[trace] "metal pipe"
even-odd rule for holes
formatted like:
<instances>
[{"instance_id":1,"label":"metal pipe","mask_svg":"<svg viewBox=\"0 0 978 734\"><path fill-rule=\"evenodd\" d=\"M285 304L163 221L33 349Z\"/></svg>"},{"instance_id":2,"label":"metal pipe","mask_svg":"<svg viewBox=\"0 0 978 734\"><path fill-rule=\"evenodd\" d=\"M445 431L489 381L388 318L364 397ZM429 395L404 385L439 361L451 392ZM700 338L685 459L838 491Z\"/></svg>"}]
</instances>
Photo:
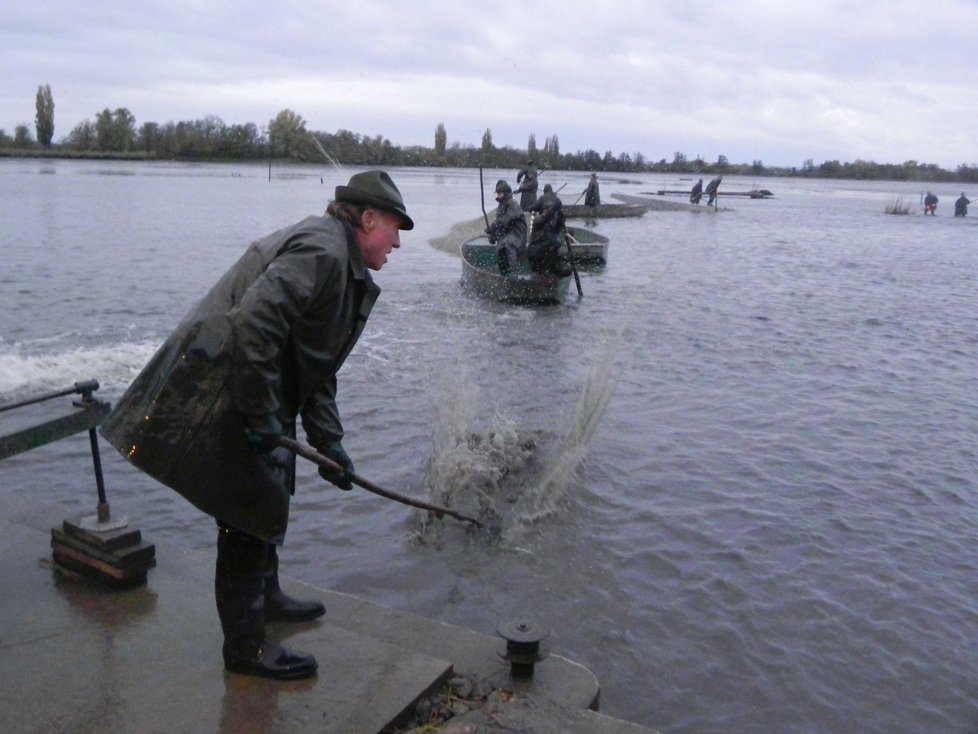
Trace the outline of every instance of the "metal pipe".
<instances>
[{"instance_id":1,"label":"metal pipe","mask_svg":"<svg viewBox=\"0 0 978 734\"><path fill-rule=\"evenodd\" d=\"M86 381L76 382L73 387L49 393L6 405L0 406L0 413L5 411L44 401L77 393L90 396L91 392L99 389L99 384L97 380L92 379Z\"/></svg>"},{"instance_id":2,"label":"metal pipe","mask_svg":"<svg viewBox=\"0 0 978 734\"><path fill-rule=\"evenodd\" d=\"M111 515L109 505L107 501L104 482L96 429L90 428L89 433L98 498L98 516L99 522L106 522L111 519Z\"/></svg>"}]
</instances>

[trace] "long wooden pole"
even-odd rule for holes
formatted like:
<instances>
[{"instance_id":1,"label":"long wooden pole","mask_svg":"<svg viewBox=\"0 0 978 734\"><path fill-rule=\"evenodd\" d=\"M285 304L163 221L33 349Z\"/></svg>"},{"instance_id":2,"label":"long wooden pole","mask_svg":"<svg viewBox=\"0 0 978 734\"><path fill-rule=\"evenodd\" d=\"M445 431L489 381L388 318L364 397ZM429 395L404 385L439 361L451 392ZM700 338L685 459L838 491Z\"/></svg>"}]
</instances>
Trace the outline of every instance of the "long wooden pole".
<instances>
[{"instance_id":1,"label":"long wooden pole","mask_svg":"<svg viewBox=\"0 0 978 734\"><path fill-rule=\"evenodd\" d=\"M433 512L437 516L448 515L461 521L470 523L481 529L485 526L479 521L445 507L435 505L411 498L383 488L353 473L350 480L354 484L375 494L407 505ZM330 471L339 473L343 471L343 467L309 446L289 437L282 436L278 440L279 445L308 460Z\"/></svg>"},{"instance_id":2,"label":"long wooden pole","mask_svg":"<svg viewBox=\"0 0 978 734\"><path fill-rule=\"evenodd\" d=\"M568 261L571 266L574 277L579 298L583 297L583 293L581 283L577 269L574 263L571 245L570 236L565 229L564 234L564 239L568 255Z\"/></svg>"},{"instance_id":3,"label":"long wooden pole","mask_svg":"<svg viewBox=\"0 0 978 734\"><path fill-rule=\"evenodd\" d=\"M480 194L482 210L487 228L489 227L489 223L488 218L486 211L485 205L484 194L483 171L482 166L479 167L480 185Z\"/></svg>"}]
</instances>

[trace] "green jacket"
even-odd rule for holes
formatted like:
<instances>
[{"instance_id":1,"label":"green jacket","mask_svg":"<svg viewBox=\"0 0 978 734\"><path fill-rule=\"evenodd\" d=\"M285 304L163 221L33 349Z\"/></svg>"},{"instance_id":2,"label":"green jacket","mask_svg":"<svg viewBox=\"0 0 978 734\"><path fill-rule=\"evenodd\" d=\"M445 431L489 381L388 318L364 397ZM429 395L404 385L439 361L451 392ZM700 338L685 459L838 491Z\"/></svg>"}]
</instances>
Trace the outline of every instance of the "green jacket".
<instances>
[{"instance_id":1,"label":"green jacket","mask_svg":"<svg viewBox=\"0 0 978 734\"><path fill-rule=\"evenodd\" d=\"M198 508L225 523L272 542L281 543L286 532L290 496L294 491L295 457L284 448L260 455L246 443L245 415L252 424L281 425L288 434L295 435L295 419L300 417L309 441L318 448L344 435L336 405L336 374L359 337L379 292L364 264L352 228L330 216L313 216L255 242L188 314L129 387L101 427L100 433L133 464L182 495Z\"/></svg>"},{"instance_id":2,"label":"green jacket","mask_svg":"<svg viewBox=\"0 0 978 734\"><path fill-rule=\"evenodd\" d=\"M508 199L496 207L494 220L487 229L492 242L500 246L510 246L519 249L526 245L527 231L526 219L522 209L512 198Z\"/></svg>"}]
</instances>

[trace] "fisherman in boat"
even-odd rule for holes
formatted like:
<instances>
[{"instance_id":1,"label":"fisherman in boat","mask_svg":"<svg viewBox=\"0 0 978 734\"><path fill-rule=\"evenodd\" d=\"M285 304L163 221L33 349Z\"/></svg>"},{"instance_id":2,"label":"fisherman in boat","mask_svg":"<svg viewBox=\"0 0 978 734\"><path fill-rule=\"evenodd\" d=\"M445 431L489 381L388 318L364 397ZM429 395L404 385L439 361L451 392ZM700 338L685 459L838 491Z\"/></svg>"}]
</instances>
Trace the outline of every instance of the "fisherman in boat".
<instances>
[{"instance_id":1,"label":"fisherman in boat","mask_svg":"<svg viewBox=\"0 0 978 734\"><path fill-rule=\"evenodd\" d=\"M518 186L517 191L521 194L520 203L521 210L525 212L529 210L529 207L537 200L538 181L539 173L534 164L534 162L531 158L526 164L517 174L516 178Z\"/></svg>"},{"instance_id":2,"label":"fisherman in boat","mask_svg":"<svg viewBox=\"0 0 978 734\"><path fill-rule=\"evenodd\" d=\"M966 196L964 192L962 192L960 197L955 201L955 210L954 217L962 217L967 216L968 206L971 202Z\"/></svg>"},{"instance_id":3,"label":"fisherman in boat","mask_svg":"<svg viewBox=\"0 0 978 734\"><path fill-rule=\"evenodd\" d=\"M571 268L561 254L565 244L566 230L561 201L554 192L550 184L544 186L544 193L529 209L533 213L530 240L527 250L527 256L532 271L542 273L549 273L563 278L571 274Z\"/></svg>"},{"instance_id":4,"label":"fisherman in boat","mask_svg":"<svg viewBox=\"0 0 978 734\"><path fill-rule=\"evenodd\" d=\"M698 205L702 199L703 191L703 180L701 177L693 186L691 190L689 199L690 203Z\"/></svg>"},{"instance_id":5,"label":"fisherman in boat","mask_svg":"<svg viewBox=\"0 0 978 734\"><path fill-rule=\"evenodd\" d=\"M600 205L600 194L598 180L596 174L592 172L588 183L584 193L584 204L588 207L596 207Z\"/></svg>"},{"instance_id":6,"label":"fisherman in boat","mask_svg":"<svg viewBox=\"0 0 978 734\"><path fill-rule=\"evenodd\" d=\"M295 437L297 416L311 445L343 468L339 472L319 471L323 478L344 490L352 489L353 464L342 445L344 433L336 403L337 374L359 337L380 290L367 270L380 270L400 243L399 231L414 228L399 191L386 172L375 170L353 174L347 186L338 185L324 215L310 217L255 242L191 311L135 379L100 429L107 440L138 468L173 489L218 522L214 593L223 636L223 661L228 672L281 680L307 678L317 673L314 656L291 650L265 637L265 622L308 622L326 613L320 600L296 600L280 590L277 546L283 543L295 481L295 455L278 444L281 436Z\"/></svg>"},{"instance_id":7,"label":"fisherman in boat","mask_svg":"<svg viewBox=\"0 0 978 734\"><path fill-rule=\"evenodd\" d=\"M718 190L719 186L722 181L722 176L718 176L710 181L706 188L706 193L708 196L708 206L713 204L718 194Z\"/></svg>"},{"instance_id":8,"label":"fisherman in boat","mask_svg":"<svg viewBox=\"0 0 978 734\"><path fill-rule=\"evenodd\" d=\"M501 274L508 275L516 266L526 247L527 229L526 219L520 205L515 202L511 186L504 180L500 179L495 186L496 200L498 204L494 220L486 229L491 244L497 244L497 262Z\"/></svg>"},{"instance_id":9,"label":"fisherman in boat","mask_svg":"<svg viewBox=\"0 0 978 734\"><path fill-rule=\"evenodd\" d=\"M936 215L936 207L939 201L938 197L928 190L924 199L924 214Z\"/></svg>"}]
</instances>

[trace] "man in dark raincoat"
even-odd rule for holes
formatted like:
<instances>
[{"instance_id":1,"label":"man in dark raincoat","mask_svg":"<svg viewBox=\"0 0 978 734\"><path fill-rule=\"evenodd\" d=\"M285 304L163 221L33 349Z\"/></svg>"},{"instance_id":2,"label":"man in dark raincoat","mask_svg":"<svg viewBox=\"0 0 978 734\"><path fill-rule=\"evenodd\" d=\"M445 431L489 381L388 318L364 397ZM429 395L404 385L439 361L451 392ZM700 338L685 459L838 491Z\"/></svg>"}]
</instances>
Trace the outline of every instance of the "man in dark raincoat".
<instances>
[{"instance_id":1,"label":"man in dark raincoat","mask_svg":"<svg viewBox=\"0 0 978 734\"><path fill-rule=\"evenodd\" d=\"M936 208L939 200L937 196L932 193L929 190L924 198L924 214L936 215Z\"/></svg>"},{"instance_id":2,"label":"man in dark raincoat","mask_svg":"<svg viewBox=\"0 0 978 734\"><path fill-rule=\"evenodd\" d=\"M536 201L537 197L539 170L535 167L533 159L526 162L526 164L517 174L516 180L518 185L517 192L521 193L520 203L520 207L524 212L528 211L530 206Z\"/></svg>"},{"instance_id":3,"label":"man in dark raincoat","mask_svg":"<svg viewBox=\"0 0 978 734\"><path fill-rule=\"evenodd\" d=\"M703 180L701 177L691 189L689 201L693 204L699 204L703 194Z\"/></svg>"},{"instance_id":4,"label":"man in dark raincoat","mask_svg":"<svg viewBox=\"0 0 978 734\"><path fill-rule=\"evenodd\" d=\"M570 266L561 255L565 242L566 231L561 199L554 193L551 185L547 184L544 188L544 193L529 209L533 213L532 228L527 253L531 269L535 272L548 273L563 277L571 274Z\"/></svg>"},{"instance_id":5,"label":"man in dark raincoat","mask_svg":"<svg viewBox=\"0 0 978 734\"><path fill-rule=\"evenodd\" d=\"M508 275L517 265L526 245L527 231L526 219L521 208L514 200L511 186L504 180L500 179L495 186L497 206L494 220L486 229L490 242L497 245L497 263L501 274Z\"/></svg>"},{"instance_id":6,"label":"man in dark raincoat","mask_svg":"<svg viewBox=\"0 0 978 734\"><path fill-rule=\"evenodd\" d=\"M722 176L718 176L709 182L706 188L706 193L708 197L708 206L713 204L718 195L718 190L719 186L722 181Z\"/></svg>"},{"instance_id":7,"label":"man in dark raincoat","mask_svg":"<svg viewBox=\"0 0 978 734\"><path fill-rule=\"evenodd\" d=\"M380 270L392 250L400 246L399 230L414 227L397 188L386 172L368 171L354 175L347 186L338 186L324 216L312 216L255 242L182 321L127 390L101 428L104 437L137 467L170 487L218 521L215 597L224 636L223 657L227 671L278 679L305 678L317 672L315 657L295 652L265 638L265 621L310 621L326 612L321 602L292 600L279 589L277 545L283 543L295 480L295 455L277 445L281 435L294 436L298 416L311 445L345 468L342 473L319 472L339 487L350 490L353 465L342 446L343 430L336 404L336 373L355 344L380 291L367 270Z\"/></svg>"},{"instance_id":8,"label":"man in dark raincoat","mask_svg":"<svg viewBox=\"0 0 978 734\"><path fill-rule=\"evenodd\" d=\"M584 193L584 205L590 207L596 207L600 205L600 191L596 173L592 172L587 186Z\"/></svg>"},{"instance_id":9,"label":"man in dark raincoat","mask_svg":"<svg viewBox=\"0 0 978 734\"><path fill-rule=\"evenodd\" d=\"M972 202L966 197L965 192L962 192L960 197L955 202L955 209L954 216L956 217L960 216L963 217L967 215L968 205Z\"/></svg>"}]
</instances>

